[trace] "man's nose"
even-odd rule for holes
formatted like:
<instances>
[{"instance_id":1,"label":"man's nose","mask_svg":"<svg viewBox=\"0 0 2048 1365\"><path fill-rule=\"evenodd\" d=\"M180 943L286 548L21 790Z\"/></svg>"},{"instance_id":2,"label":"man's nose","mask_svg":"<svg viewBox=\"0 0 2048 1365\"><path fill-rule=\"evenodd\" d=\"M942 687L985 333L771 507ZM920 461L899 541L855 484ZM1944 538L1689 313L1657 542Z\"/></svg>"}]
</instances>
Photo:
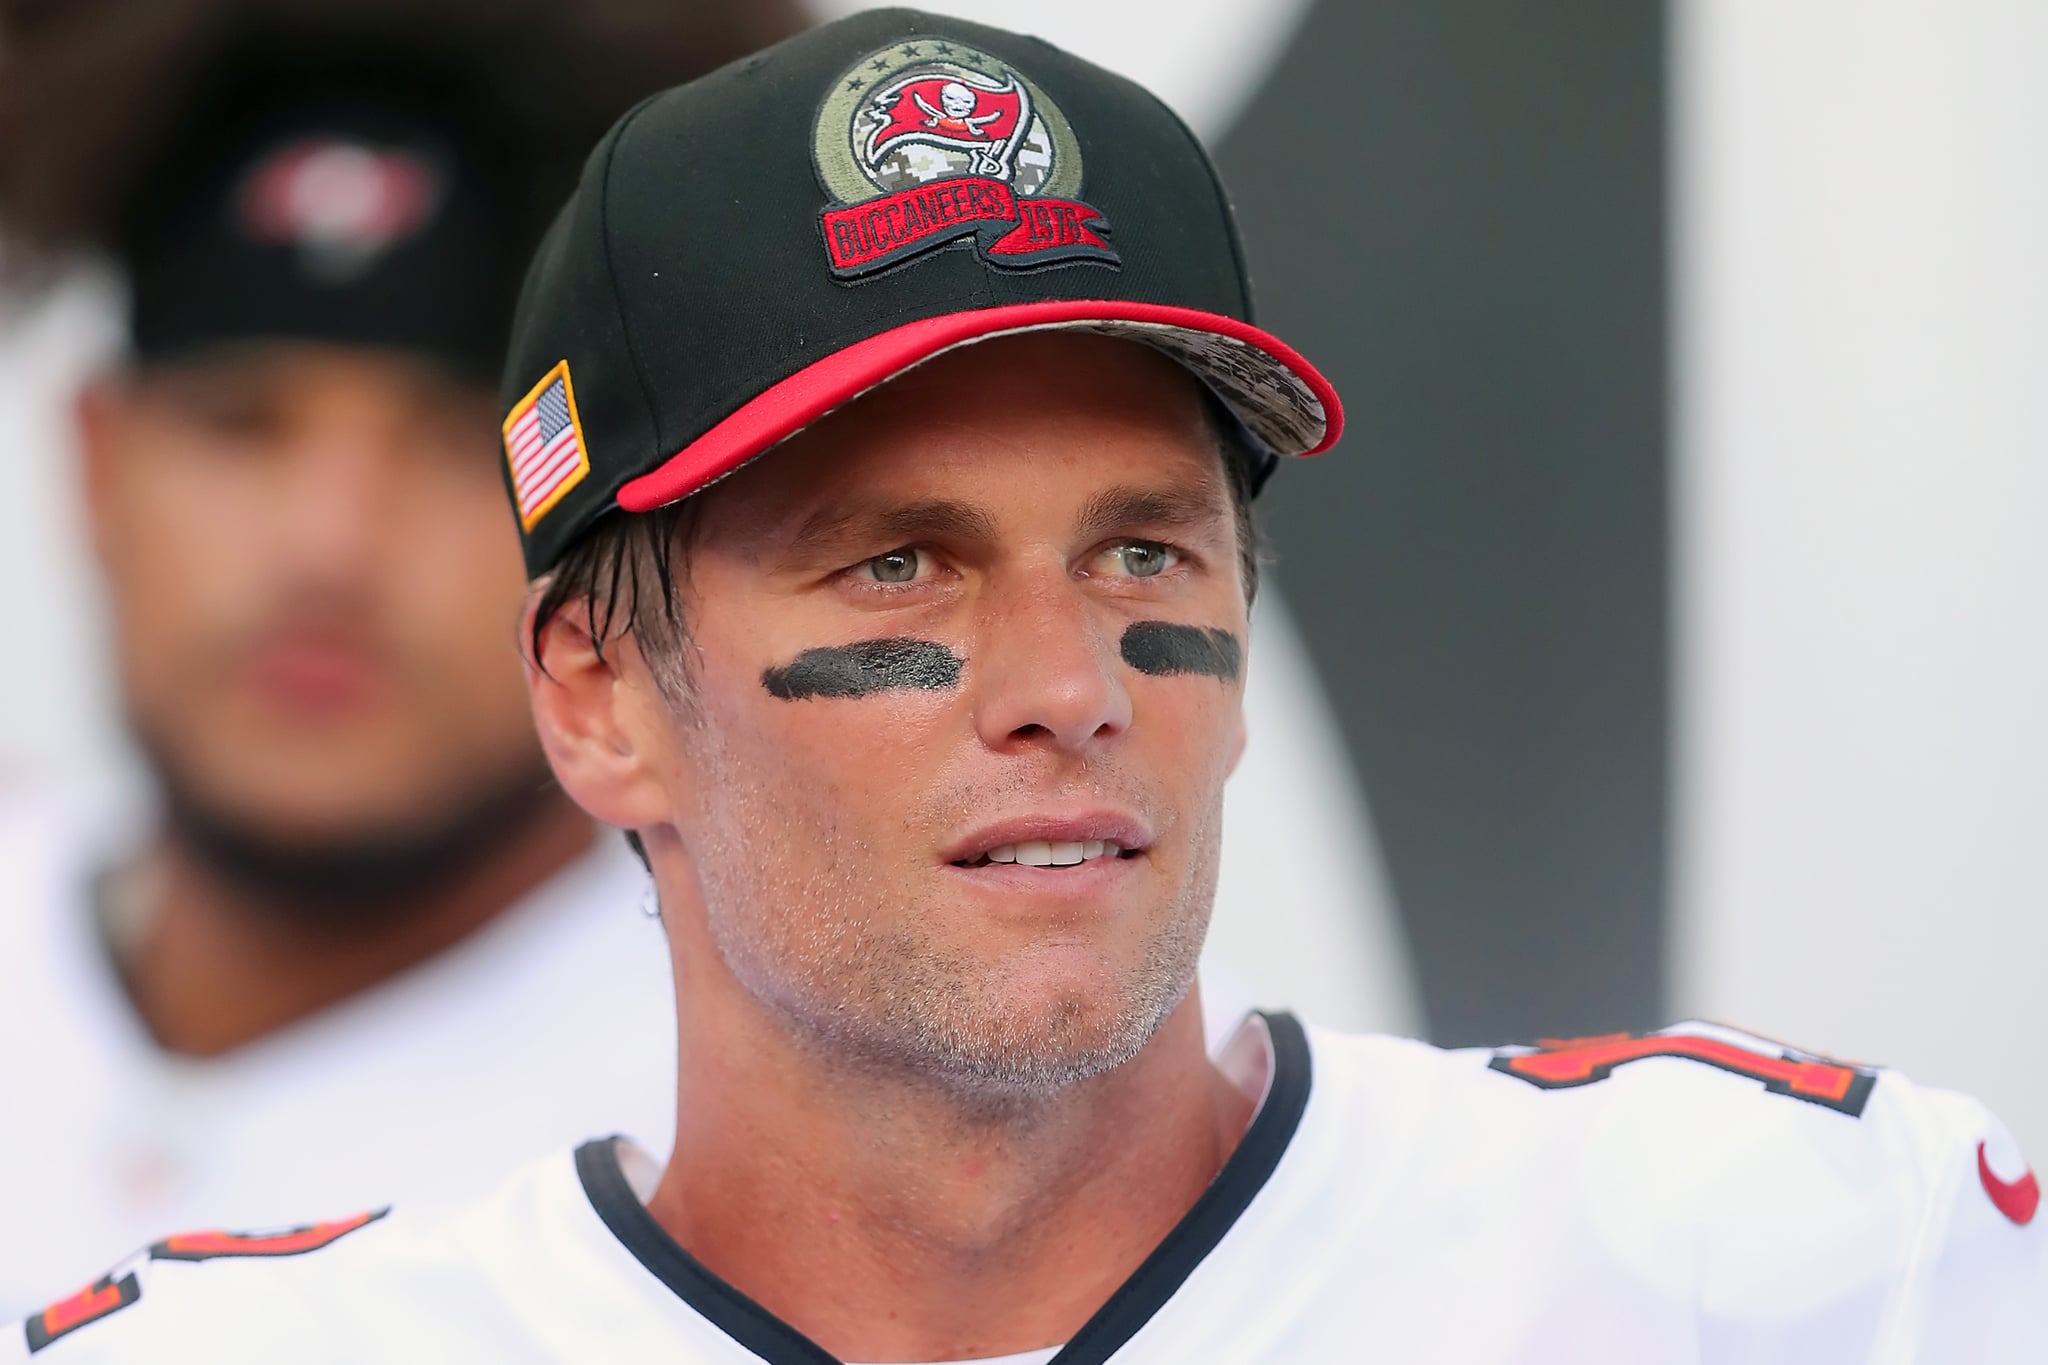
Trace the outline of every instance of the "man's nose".
<instances>
[{"instance_id":1,"label":"man's nose","mask_svg":"<svg viewBox=\"0 0 2048 1365\"><path fill-rule=\"evenodd\" d=\"M388 517L388 477L382 451L360 437L337 433L303 440L288 452L277 488L276 527L285 560L299 573L325 579L348 579L360 573L373 558Z\"/></svg>"},{"instance_id":2,"label":"man's nose","mask_svg":"<svg viewBox=\"0 0 2048 1365\"><path fill-rule=\"evenodd\" d=\"M1065 570L1047 570L1015 584L987 607L969 675L975 691L976 725L989 748L1006 751L1036 745L1082 755L1129 729L1133 708L1118 658L1082 589Z\"/></svg>"}]
</instances>

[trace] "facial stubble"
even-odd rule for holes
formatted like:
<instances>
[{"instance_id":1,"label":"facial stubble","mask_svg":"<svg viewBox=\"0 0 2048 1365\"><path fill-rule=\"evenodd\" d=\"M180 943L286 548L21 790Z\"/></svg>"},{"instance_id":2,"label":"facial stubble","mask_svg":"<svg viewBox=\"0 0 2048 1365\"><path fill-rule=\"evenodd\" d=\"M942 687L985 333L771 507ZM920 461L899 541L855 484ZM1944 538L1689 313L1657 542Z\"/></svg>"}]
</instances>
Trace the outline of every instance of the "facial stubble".
<instances>
[{"instance_id":1,"label":"facial stubble","mask_svg":"<svg viewBox=\"0 0 2048 1365\"><path fill-rule=\"evenodd\" d=\"M979 955L948 942L942 926L957 908L934 898L911 904L915 892L890 879L872 842L843 827L833 814L837 797L805 774L748 767L700 713L680 723L707 799L699 810L692 850L711 937L723 966L789 1033L798 1046L825 1060L836 1072L938 1089L972 1112L1005 1113L1123 1065L1136 1057L1192 987L1214 897L1220 841L1221 795L1187 817L1187 866L1133 949L1095 969L1048 981L1042 973L1012 971L1011 957ZM982 783L969 792L921 793L920 811L957 811L1002 795ZM816 850L798 863L759 856L777 843Z\"/></svg>"}]
</instances>

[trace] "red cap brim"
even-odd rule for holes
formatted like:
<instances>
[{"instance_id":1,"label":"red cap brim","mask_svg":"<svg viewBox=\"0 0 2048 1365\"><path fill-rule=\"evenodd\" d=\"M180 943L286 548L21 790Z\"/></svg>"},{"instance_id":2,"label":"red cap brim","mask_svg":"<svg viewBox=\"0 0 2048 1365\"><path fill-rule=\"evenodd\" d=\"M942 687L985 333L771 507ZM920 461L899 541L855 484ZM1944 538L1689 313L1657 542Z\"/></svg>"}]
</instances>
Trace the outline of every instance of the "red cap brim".
<instances>
[{"instance_id":1,"label":"red cap brim","mask_svg":"<svg viewBox=\"0 0 2048 1365\"><path fill-rule=\"evenodd\" d=\"M624 484L616 503L628 512L645 512L685 498L863 394L948 350L1001 335L1040 330L1084 330L1131 338L1166 353L1205 380L1254 435L1279 454L1311 456L1329 448L1342 433L1341 403L1329 382L1299 354L1270 334L1239 320L1194 309L1110 300L1040 302L980 309L919 320L864 339L819 360L765 390L653 470Z\"/></svg>"}]
</instances>

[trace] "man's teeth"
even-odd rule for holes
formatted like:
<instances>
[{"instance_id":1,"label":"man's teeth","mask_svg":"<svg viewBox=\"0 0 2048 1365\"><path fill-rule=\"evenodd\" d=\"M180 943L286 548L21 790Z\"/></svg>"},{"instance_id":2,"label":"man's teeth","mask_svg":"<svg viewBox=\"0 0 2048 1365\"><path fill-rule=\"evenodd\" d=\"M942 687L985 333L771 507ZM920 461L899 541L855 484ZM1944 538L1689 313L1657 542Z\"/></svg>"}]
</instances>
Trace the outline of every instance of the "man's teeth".
<instances>
[{"instance_id":1,"label":"man's teeth","mask_svg":"<svg viewBox=\"0 0 2048 1365\"><path fill-rule=\"evenodd\" d=\"M1015 863L1030 866L1070 866L1099 858L1120 856L1123 850L1118 843L1101 840L1052 842L1030 841L990 849L982 858L988 863Z\"/></svg>"}]
</instances>

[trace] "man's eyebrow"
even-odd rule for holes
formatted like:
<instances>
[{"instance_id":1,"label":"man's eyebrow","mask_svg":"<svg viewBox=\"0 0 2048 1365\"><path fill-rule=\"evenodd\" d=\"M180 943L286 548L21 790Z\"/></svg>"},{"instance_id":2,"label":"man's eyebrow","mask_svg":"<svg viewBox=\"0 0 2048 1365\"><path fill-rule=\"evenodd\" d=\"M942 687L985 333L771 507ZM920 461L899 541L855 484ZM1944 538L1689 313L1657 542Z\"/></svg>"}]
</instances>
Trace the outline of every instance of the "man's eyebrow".
<instances>
[{"instance_id":1,"label":"man's eyebrow","mask_svg":"<svg viewBox=\"0 0 2048 1365\"><path fill-rule=\"evenodd\" d=\"M1078 539L1088 540L1137 527L1179 528L1196 527L1230 517L1227 495L1217 481L1204 479L1189 485L1168 489L1128 487L1114 487L1090 497L1077 522Z\"/></svg>"},{"instance_id":2,"label":"man's eyebrow","mask_svg":"<svg viewBox=\"0 0 2048 1365\"><path fill-rule=\"evenodd\" d=\"M934 499L903 503L898 502L842 504L821 509L805 521L788 542L787 555L794 558L821 552L845 541L890 542L891 546L932 539L988 542L997 538L996 518L982 508L959 501Z\"/></svg>"}]
</instances>

